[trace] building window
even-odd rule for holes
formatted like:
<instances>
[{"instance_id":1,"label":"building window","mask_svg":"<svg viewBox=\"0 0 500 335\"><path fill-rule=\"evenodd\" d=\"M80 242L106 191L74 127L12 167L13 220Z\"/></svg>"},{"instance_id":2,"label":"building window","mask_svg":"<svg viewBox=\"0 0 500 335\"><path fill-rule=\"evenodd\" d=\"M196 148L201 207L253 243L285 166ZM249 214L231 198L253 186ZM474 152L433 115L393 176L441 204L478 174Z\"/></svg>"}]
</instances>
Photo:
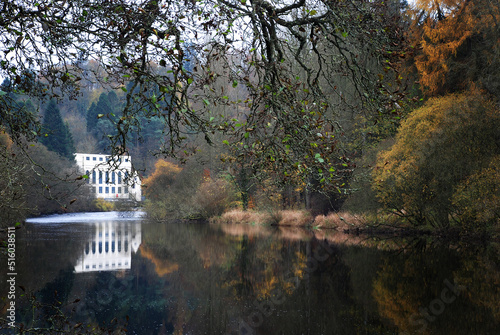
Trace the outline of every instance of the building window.
<instances>
[{"instance_id":1,"label":"building window","mask_svg":"<svg viewBox=\"0 0 500 335\"><path fill-rule=\"evenodd\" d=\"M112 187L112 189L111 193L114 194L115 192L115 187Z\"/></svg>"},{"instance_id":2,"label":"building window","mask_svg":"<svg viewBox=\"0 0 500 335\"><path fill-rule=\"evenodd\" d=\"M121 184L122 182L122 177L121 172L118 172L118 184Z\"/></svg>"},{"instance_id":3,"label":"building window","mask_svg":"<svg viewBox=\"0 0 500 335\"><path fill-rule=\"evenodd\" d=\"M112 172L112 184L115 184L115 172Z\"/></svg>"},{"instance_id":4,"label":"building window","mask_svg":"<svg viewBox=\"0 0 500 335\"><path fill-rule=\"evenodd\" d=\"M125 158L125 162L128 162L130 160L127 158Z\"/></svg>"},{"instance_id":5,"label":"building window","mask_svg":"<svg viewBox=\"0 0 500 335\"><path fill-rule=\"evenodd\" d=\"M109 194L109 187L105 187L105 193L108 194Z\"/></svg>"},{"instance_id":6,"label":"building window","mask_svg":"<svg viewBox=\"0 0 500 335\"><path fill-rule=\"evenodd\" d=\"M118 193L121 194L122 192L121 187L118 187Z\"/></svg>"},{"instance_id":7,"label":"building window","mask_svg":"<svg viewBox=\"0 0 500 335\"><path fill-rule=\"evenodd\" d=\"M95 184L96 184L96 173L95 169L92 173L92 183Z\"/></svg>"},{"instance_id":8,"label":"building window","mask_svg":"<svg viewBox=\"0 0 500 335\"><path fill-rule=\"evenodd\" d=\"M86 160L90 160L90 157L86 157Z\"/></svg>"},{"instance_id":9,"label":"building window","mask_svg":"<svg viewBox=\"0 0 500 335\"><path fill-rule=\"evenodd\" d=\"M127 194L128 192L128 187L124 187L124 193Z\"/></svg>"},{"instance_id":10,"label":"building window","mask_svg":"<svg viewBox=\"0 0 500 335\"><path fill-rule=\"evenodd\" d=\"M99 184L102 184L102 171L99 171Z\"/></svg>"},{"instance_id":11,"label":"building window","mask_svg":"<svg viewBox=\"0 0 500 335\"><path fill-rule=\"evenodd\" d=\"M105 180L106 184L109 184L109 180L110 182L109 177L109 173L110 172L106 171L105 176Z\"/></svg>"},{"instance_id":12,"label":"building window","mask_svg":"<svg viewBox=\"0 0 500 335\"><path fill-rule=\"evenodd\" d=\"M102 187L99 187L99 193L102 194Z\"/></svg>"},{"instance_id":13,"label":"building window","mask_svg":"<svg viewBox=\"0 0 500 335\"><path fill-rule=\"evenodd\" d=\"M103 158L101 157L99 157L99 161L103 161Z\"/></svg>"},{"instance_id":14,"label":"building window","mask_svg":"<svg viewBox=\"0 0 500 335\"><path fill-rule=\"evenodd\" d=\"M91 183L90 182L90 173L88 169L86 172L87 180L87 184Z\"/></svg>"},{"instance_id":15,"label":"building window","mask_svg":"<svg viewBox=\"0 0 500 335\"><path fill-rule=\"evenodd\" d=\"M93 161L96 161L96 157L93 157Z\"/></svg>"}]
</instances>

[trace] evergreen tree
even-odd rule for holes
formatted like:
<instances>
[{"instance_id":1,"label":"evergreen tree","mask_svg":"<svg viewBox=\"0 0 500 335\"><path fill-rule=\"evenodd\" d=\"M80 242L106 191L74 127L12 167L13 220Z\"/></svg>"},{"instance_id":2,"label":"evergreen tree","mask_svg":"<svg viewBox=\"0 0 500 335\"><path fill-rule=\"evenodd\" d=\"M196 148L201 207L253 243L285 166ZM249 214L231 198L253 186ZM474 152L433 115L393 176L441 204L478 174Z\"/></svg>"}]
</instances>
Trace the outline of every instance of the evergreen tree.
<instances>
[{"instance_id":1,"label":"evergreen tree","mask_svg":"<svg viewBox=\"0 0 500 335\"><path fill-rule=\"evenodd\" d=\"M58 107L54 100L51 100L46 108L42 128L45 135L41 138L41 143L45 145L48 149L57 153L69 159L73 159L73 154L75 151L73 140L68 127L63 121Z\"/></svg>"},{"instance_id":2,"label":"evergreen tree","mask_svg":"<svg viewBox=\"0 0 500 335\"><path fill-rule=\"evenodd\" d=\"M118 97L115 91L110 91L108 94L107 98L108 100L108 104L115 114L118 112L119 112L120 106L120 102Z\"/></svg>"},{"instance_id":3,"label":"evergreen tree","mask_svg":"<svg viewBox=\"0 0 500 335\"><path fill-rule=\"evenodd\" d=\"M96 107L96 106L95 102L93 102L87 112L86 120L87 122L87 132L92 132L93 128L94 130L98 120L97 118Z\"/></svg>"},{"instance_id":4,"label":"evergreen tree","mask_svg":"<svg viewBox=\"0 0 500 335\"><path fill-rule=\"evenodd\" d=\"M87 112L87 131L92 133L95 135L97 134L96 130L99 122L102 116L110 117L110 113L113 113L113 108L112 108L108 99L108 94L102 93L99 97L97 104L94 101ZM113 99L116 95L115 93L114 96L112 94Z\"/></svg>"},{"instance_id":5,"label":"evergreen tree","mask_svg":"<svg viewBox=\"0 0 500 335\"><path fill-rule=\"evenodd\" d=\"M113 110L109 102L108 96L106 93L102 93L100 96L96 106L96 111L97 115L103 114L101 115L109 116L110 113L113 113Z\"/></svg>"}]
</instances>

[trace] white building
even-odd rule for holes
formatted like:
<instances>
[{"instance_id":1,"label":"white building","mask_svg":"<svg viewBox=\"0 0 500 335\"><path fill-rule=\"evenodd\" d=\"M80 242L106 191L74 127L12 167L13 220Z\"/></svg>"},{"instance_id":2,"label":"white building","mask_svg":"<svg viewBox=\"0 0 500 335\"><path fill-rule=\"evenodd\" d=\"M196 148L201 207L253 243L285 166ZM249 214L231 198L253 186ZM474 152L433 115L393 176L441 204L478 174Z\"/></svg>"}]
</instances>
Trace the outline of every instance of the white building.
<instances>
[{"instance_id":1,"label":"white building","mask_svg":"<svg viewBox=\"0 0 500 335\"><path fill-rule=\"evenodd\" d=\"M75 159L77 164L83 173L89 177L87 180L91 186L96 197L107 199L130 199L140 201L142 196L141 189L141 181L137 173L132 171L131 156L122 156L112 159L110 155L75 153Z\"/></svg>"}]
</instances>

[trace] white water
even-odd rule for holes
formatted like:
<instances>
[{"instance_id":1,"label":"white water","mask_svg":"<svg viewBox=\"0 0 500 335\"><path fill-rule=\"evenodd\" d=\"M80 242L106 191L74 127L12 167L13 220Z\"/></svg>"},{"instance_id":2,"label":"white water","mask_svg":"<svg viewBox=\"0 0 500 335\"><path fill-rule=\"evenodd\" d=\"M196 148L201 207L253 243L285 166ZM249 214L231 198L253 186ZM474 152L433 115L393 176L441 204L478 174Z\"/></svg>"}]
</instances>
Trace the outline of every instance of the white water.
<instances>
[{"instance_id":1,"label":"white water","mask_svg":"<svg viewBox=\"0 0 500 335\"><path fill-rule=\"evenodd\" d=\"M74 213L58 214L47 216L27 219L26 222L33 223L64 223L105 221L116 220L120 221L137 220L141 220L145 215L145 213L141 211L131 212L124 212L112 211L110 212L92 212Z\"/></svg>"}]
</instances>

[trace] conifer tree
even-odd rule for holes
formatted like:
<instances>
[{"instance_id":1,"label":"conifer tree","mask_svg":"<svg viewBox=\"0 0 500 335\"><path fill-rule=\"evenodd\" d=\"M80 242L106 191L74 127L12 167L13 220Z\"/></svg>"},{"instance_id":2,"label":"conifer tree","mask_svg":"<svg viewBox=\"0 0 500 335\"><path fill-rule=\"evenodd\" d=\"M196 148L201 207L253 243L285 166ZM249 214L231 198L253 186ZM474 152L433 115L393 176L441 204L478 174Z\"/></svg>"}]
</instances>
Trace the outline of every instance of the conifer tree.
<instances>
[{"instance_id":1,"label":"conifer tree","mask_svg":"<svg viewBox=\"0 0 500 335\"><path fill-rule=\"evenodd\" d=\"M95 127L97 123L96 105L93 101L87 112L86 118L87 124L87 132L91 132Z\"/></svg>"},{"instance_id":2,"label":"conifer tree","mask_svg":"<svg viewBox=\"0 0 500 335\"><path fill-rule=\"evenodd\" d=\"M42 128L44 134L40 141L49 149L69 159L73 159L73 154L75 151L73 140L67 124L64 123L59 110L55 101L51 100L46 108Z\"/></svg>"}]
</instances>

